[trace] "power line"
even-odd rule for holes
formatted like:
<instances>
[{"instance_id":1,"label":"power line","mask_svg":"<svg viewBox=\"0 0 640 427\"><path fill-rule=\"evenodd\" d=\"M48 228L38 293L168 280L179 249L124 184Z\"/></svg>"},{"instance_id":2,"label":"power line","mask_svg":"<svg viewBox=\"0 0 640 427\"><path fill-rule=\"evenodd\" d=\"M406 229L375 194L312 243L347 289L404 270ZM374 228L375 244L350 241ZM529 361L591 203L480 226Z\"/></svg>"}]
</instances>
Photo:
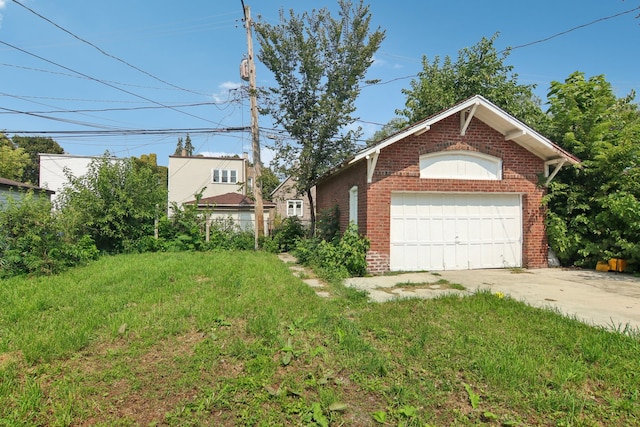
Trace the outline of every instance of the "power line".
<instances>
[{"instance_id":1,"label":"power line","mask_svg":"<svg viewBox=\"0 0 640 427\"><path fill-rule=\"evenodd\" d=\"M592 21L569 29L535 41L524 44L506 48L498 52L499 54L517 49L519 49L548 41L552 39L579 29L587 27L603 21L609 20L635 11L640 10L640 6L612 15L597 19ZM361 88L364 88L372 86L378 86L391 83L397 81L417 77L420 75L415 73L414 75L410 75L396 78L385 81L379 81L361 86Z\"/></svg>"},{"instance_id":2,"label":"power line","mask_svg":"<svg viewBox=\"0 0 640 427\"><path fill-rule=\"evenodd\" d=\"M154 109L163 109L166 107L156 106L142 106L138 107L107 108L99 109L82 109L66 110L68 109L60 110L41 111L19 112L0 112L0 114L46 114L69 113L105 112L124 111L149 110ZM214 105L218 105L222 103L208 102L201 103L171 105L170 107L177 108L194 107ZM0 96L7 96L22 99L23 97L1 93Z\"/></svg>"},{"instance_id":3,"label":"power line","mask_svg":"<svg viewBox=\"0 0 640 427\"><path fill-rule=\"evenodd\" d=\"M183 134L187 133L192 134L211 134L220 133L247 132L251 130L250 127L226 127L224 128L179 128L157 129L119 129L89 130L83 131L79 130L59 131L34 131L12 130L2 130L6 134L20 134L31 135L35 134L44 135L50 135L62 137L112 136L154 135L164 135Z\"/></svg>"},{"instance_id":4,"label":"power line","mask_svg":"<svg viewBox=\"0 0 640 427\"><path fill-rule=\"evenodd\" d=\"M91 80L125 93L163 107L210 123L215 123L207 119L185 112L150 99L127 90L118 87L105 81L87 75L83 73L57 63L8 43L0 40L0 44L4 45L41 60L59 67L87 78Z\"/></svg>"},{"instance_id":5,"label":"power line","mask_svg":"<svg viewBox=\"0 0 640 427\"><path fill-rule=\"evenodd\" d=\"M0 109L14 114L20 114L27 115L44 119L56 121L83 126L90 127L106 129L113 129L110 127L104 126L102 125L84 122L79 121L48 116L41 114L22 111L6 108L1 106ZM3 130L3 134L9 132Z\"/></svg>"},{"instance_id":6,"label":"power line","mask_svg":"<svg viewBox=\"0 0 640 427\"><path fill-rule=\"evenodd\" d=\"M86 77L72 74L58 72L30 67L16 65L14 64L0 63L0 66L10 67L33 71L58 75L80 79L91 80L91 79ZM130 84L126 83L108 80L103 80L106 82L122 86L133 87L145 89L159 90L163 90L168 91L173 89L164 87L157 87L151 86ZM209 96L209 93L201 92L197 92L193 91L192 93L205 96Z\"/></svg>"},{"instance_id":7,"label":"power line","mask_svg":"<svg viewBox=\"0 0 640 427\"><path fill-rule=\"evenodd\" d=\"M97 50L102 54L126 65L133 69L146 75L162 83L179 90L195 94L199 94L199 93L173 84L162 79L120 58L105 51L96 45L70 31L59 25L48 18L35 11L27 6L16 0L11 0L15 3L44 20L48 22L57 28L78 40L92 47Z\"/></svg>"},{"instance_id":8,"label":"power line","mask_svg":"<svg viewBox=\"0 0 640 427\"><path fill-rule=\"evenodd\" d=\"M590 26L596 23L611 19L620 16L631 13L637 10L640 10L640 6L639 6L623 12L622 12L609 16L597 19L588 23L577 26L561 32L555 34L548 37L525 44L506 48L498 53L502 53L509 50L513 50L522 48L547 41L557 37L571 32L582 28Z\"/></svg>"}]
</instances>

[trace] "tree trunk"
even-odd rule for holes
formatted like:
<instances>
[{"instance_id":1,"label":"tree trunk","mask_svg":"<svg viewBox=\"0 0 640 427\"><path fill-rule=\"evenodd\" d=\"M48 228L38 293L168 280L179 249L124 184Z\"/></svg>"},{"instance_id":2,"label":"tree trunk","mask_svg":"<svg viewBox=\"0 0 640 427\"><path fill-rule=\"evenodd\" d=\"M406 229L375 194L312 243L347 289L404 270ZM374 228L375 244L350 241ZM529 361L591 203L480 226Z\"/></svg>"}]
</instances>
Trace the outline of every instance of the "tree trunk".
<instances>
[{"instance_id":1,"label":"tree trunk","mask_svg":"<svg viewBox=\"0 0 640 427\"><path fill-rule=\"evenodd\" d=\"M311 189L306 189L306 191L309 203L310 213L311 218L309 234L311 238L315 236L315 232L316 218L314 202L312 192L311 194Z\"/></svg>"}]
</instances>

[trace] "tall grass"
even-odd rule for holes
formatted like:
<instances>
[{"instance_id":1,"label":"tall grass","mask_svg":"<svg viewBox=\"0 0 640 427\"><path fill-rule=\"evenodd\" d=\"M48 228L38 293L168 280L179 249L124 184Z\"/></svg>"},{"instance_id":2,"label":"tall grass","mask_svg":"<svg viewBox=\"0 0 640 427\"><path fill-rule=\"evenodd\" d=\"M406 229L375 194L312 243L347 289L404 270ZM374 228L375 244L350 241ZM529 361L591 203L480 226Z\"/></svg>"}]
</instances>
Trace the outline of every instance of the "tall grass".
<instances>
[{"instance_id":1,"label":"tall grass","mask_svg":"<svg viewBox=\"0 0 640 427\"><path fill-rule=\"evenodd\" d=\"M205 253L161 253L105 257L88 266L47 278L14 278L0 283L0 425L373 425L477 425L635 425L640 417L640 339L596 328L556 314L482 292L470 297L449 296L433 300L409 300L370 304L361 293L332 285L332 298L320 298L272 254L248 252L209 252Z\"/></svg>"}]
</instances>

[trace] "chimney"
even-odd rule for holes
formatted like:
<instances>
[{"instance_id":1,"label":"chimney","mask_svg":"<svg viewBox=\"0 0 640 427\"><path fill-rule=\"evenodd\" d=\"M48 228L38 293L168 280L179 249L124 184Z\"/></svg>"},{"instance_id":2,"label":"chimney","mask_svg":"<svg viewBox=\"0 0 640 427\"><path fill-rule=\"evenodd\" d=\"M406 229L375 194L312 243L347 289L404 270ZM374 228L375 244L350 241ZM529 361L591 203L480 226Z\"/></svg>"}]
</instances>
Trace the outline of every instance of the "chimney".
<instances>
[{"instance_id":1,"label":"chimney","mask_svg":"<svg viewBox=\"0 0 640 427\"><path fill-rule=\"evenodd\" d=\"M183 148L181 154L182 157L186 157L186 149Z\"/></svg>"}]
</instances>

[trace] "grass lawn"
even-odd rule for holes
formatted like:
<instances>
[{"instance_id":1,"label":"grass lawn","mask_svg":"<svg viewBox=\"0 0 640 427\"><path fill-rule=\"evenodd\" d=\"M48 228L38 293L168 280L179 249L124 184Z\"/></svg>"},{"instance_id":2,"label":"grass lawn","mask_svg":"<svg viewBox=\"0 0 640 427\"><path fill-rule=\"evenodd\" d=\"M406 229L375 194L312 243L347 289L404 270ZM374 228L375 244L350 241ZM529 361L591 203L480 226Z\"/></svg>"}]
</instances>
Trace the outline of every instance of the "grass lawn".
<instances>
[{"instance_id":1,"label":"grass lawn","mask_svg":"<svg viewBox=\"0 0 640 427\"><path fill-rule=\"evenodd\" d=\"M482 292L470 297L449 296L432 300L408 300L377 304L368 302L364 294L332 284L330 298L320 298L272 254L247 252L213 252L209 253L162 253L108 257L58 276L42 278L16 278L0 282L0 426L41 425L200 425L223 426L248 425L444 426L453 425L542 425L583 426L640 425L640 338L594 328L551 312Z\"/></svg>"}]
</instances>

